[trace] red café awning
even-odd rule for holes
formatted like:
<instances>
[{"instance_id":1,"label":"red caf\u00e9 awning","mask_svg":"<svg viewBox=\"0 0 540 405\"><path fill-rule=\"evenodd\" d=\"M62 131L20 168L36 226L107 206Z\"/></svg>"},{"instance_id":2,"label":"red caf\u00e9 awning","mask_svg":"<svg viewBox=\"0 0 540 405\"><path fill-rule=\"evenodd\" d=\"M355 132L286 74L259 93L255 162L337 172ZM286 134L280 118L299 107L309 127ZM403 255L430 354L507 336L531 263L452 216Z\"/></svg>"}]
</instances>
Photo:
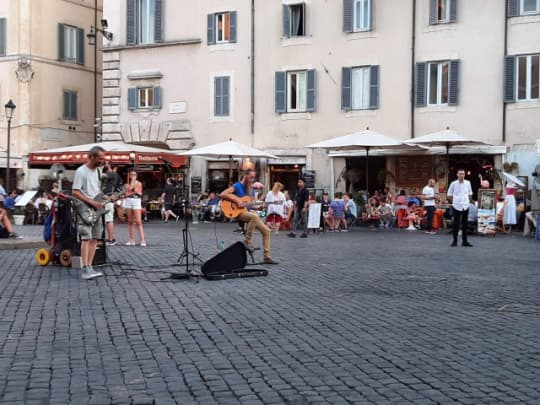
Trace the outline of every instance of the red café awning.
<instances>
[{"instance_id":1,"label":"red caf\u00e9 awning","mask_svg":"<svg viewBox=\"0 0 540 405\"><path fill-rule=\"evenodd\" d=\"M101 143L72 146L29 153L29 166L50 166L55 163L67 165L79 165L87 162L87 152L94 146L101 146L106 150L105 155L107 160L117 164L164 165L167 161L173 168L178 168L187 165L188 159L186 156L181 156L167 150L120 142L105 142Z\"/></svg>"}]
</instances>

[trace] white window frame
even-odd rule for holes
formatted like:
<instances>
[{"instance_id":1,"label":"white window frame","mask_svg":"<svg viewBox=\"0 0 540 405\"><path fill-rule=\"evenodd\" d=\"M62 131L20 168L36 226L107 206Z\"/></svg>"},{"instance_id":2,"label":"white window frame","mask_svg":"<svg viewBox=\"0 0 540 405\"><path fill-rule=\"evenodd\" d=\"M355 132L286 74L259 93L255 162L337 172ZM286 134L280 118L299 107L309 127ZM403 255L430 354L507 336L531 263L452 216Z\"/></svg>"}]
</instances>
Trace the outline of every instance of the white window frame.
<instances>
[{"instance_id":1,"label":"white window frame","mask_svg":"<svg viewBox=\"0 0 540 405\"><path fill-rule=\"evenodd\" d=\"M150 109L154 108L154 96L153 87L137 87L137 109Z\"/></svg>"},{"instance_id":2,"label":"white window frame","mask_svg":"<svg viewBox=\"0 0 540 405\"><path fill-rule=\"evenodd\" d=\"M363 110L370 109L370 90L371 70L371 66L360 66L351 68L351 110ZM361 89L355 86L354 77L356 71L363 71L363 85ZM357 91L361 91L361 98L362 100L360 105L355 104L355 95Z\"/></svg>"},{"instance_id":3,"label":"white window frame","mask_svg":"<svg viewBox=\"0 0 540 405\"><path fill-rule=\"evenodd\" d=\"M305 37L307 36L306 29L306 4L302 2L298 2L300 3L295 3L288 5L289 21L289 29L290 37L293 38L300 38ZM302 31L303 31L302 35L299 35L293 34L293 7L299 7L303 14L302 19L303 24L302 25Z\"/></svg>"},{"instance_id":4,"label":"white window frame","mask_svg":"<svg viewBox=\"0 0 540 405\"><path fill-rule=\"evenodd\" d=\"M521 55L516 57L516 86L515 100L519 102L538 101L540 100L540 93L538 98L532 98L532 58L535 57L539 59L539 67L538 71L539 76L538 79L540 83L540 54L535 54L533 55ZM520 82L519 69L520 59L525 58L526 62L525 82L526 88L526 98L519 98Z\"/></svg>"},{"instance_id":5,"label":"white window frame","mask_svg":"<svg viewBox=\"0 0 540 405\"><path fill-rule=\"evenodd\" d=\"M353 31L358 32L369 31L371 28L371 0L354 0L353 9ZM361 7L362 13L365 8L364 3L367 3L367 26L358 27L358 23L364 21L363 15L359 16L357 12L358 7L356 6L361 2L363 7Z\"/></svg>"},{"instance_id":6,"label":"white window frame","mask_svg":"<svg viewBox=\"0 0 540 405\"><path fill-rule=\"evenodd\" d=\"M432 106L443 106L448 105L448 102L450 94L450 61L441 61L437 62L427 62L427 105ZM437 91L436 102L434 103L431 102L431 65L437 65ZM443 69L446 64L448 69L447 95L447 100L444 104L442 101L443 85Z\"/></svg>"},{"instance_id":7,"label":"white window frame","mask_svg":"<svg viewBox=\"0 0 540 405\"><path fill-rule=\"evenodd\" d=\"M296 70L294 71L288 71L287 74L287 108L286 113L307 112L307 70ZM293 109L291 106L292 98L291 84L293 74L297 76L295 77L296 85L296 103L297 107ZM304 85L304 94L302 95L300 91L301 82L303 79ZM300 105L303 100L303 109L301 105Z\"/></svg>"},{"instance_id":8,"label":"white window frame","mask_svg":"<svg viewBox=\"0 0 540 405\"><path fill-rule=\"evenodd\" d=\"M150 44L155 43L155 0L138 0L138 19L137 23L139 43L142 44ZM154 14L151 13L152 8Z\"/></svg>"},{"instance_id":9,"label":"white window frame","mask_svg":"<svg viewBox=\"0 0 540 405\"><path fill-rule=\"evenodd\" d=\"M214 39L216 44L223 43L229 43L230 41L230 21L231 13L229 12L221 12L215 14L215 37ZM220 32L219 27L219 20L220 16L222 17L223 21L223 30L221 30L222 34L222 38L220 40L219 35ZM225 19L228 18L229 20L229 25L228 27L229 29L228 34L225 30ZM225 39L225 36L228 36L228 39Z\"/></svg>"},{"instance_id":10,"label":"white window frame","mask_svg":"<svg viewBox=\"0 0 540 405\"><path fill-rule=\"evenodd\" d=\"M438 0L436 5L437 23L448 23L450 20L450 9L451 5L450 2L455 0L441 0L446 2L445 14L447 14L443 17L445 18L439 19L439 11L440 7L439 0Z\"/></svg>"},{"instance_id":11,"label":"white window frame","mask_svg":"<svg viewBox=\"0 0 540 405\"><path fill-rule=\"evenodd\" d=\"M536 0L536 9L533 11L526 11L524 10L525 0L520 0L520 15L535 15L540 13L540 0Z\"/></svg>"},{"instance_id":12,"label":"white window frame","mask_svg":"<svg viewBox=\"0 0 540 405\"><path fill-rule=\"evenodd\" d=\"M68 25L64 25L64 58L66 62L76 63L78 58L78 35L79 31L77 27L72 26Z\"/></svg>"}]
</instances>

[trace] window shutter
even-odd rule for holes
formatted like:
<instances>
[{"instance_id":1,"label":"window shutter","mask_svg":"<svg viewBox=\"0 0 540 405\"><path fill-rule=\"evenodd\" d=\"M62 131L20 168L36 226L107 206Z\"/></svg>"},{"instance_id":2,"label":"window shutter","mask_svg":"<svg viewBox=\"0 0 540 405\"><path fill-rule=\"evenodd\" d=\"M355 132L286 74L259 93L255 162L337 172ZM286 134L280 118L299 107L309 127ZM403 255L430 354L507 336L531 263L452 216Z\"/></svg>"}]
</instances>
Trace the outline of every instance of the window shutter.
<instances>
[{"instance_id":1,"label":"window shutter","mask_svg":"<svg viewBox=\"0 0 540 405\"><path fill-rule=\"evenodd\" d=\"M458 59L450 61L449 84L449 93L448 106L454 106L458 105L459 81L459 68L460 64Z\"/></svg>"},{"instance_id":2,"label":"window shutter","mask_svg":"<svg viewBox=\"0 0 540 405\"><path fill-rule=\"evenodd\" d=\"M504 64L504 102L509 103L515 102L515 90L516 86L515 69L516 60L515 56L506 56Z\"/></svg>"},{"instance_id":3,"label":"window shutter","mask_svg":"<svg viewBox=\"0 0 540 405\"><path fill-rule=\"evenodd\" d=\"M133 45L137 43L137 26L136 19L137 21L136 14L136 0L127 0L127 45Z\"/></svg>"},{"instance_id":4,"label":"window shutter","mask_svg":"<svg viewBox=\"0 0 540 405\"><path fill-rule=\"evenodd\" d=\"M306 107L306 111L310 112L314 112L316 109L316 79L315 70L307 70L307 94Z\"/></svg>"},{"instance_id":5,"label":"window shutter","mask_svg":"<svg viewBox=\"0 0 540 405\"><path fill-rule=\"evenodd\" d=\"M223 77L222 80L222 115L225 116L229 116L230 114L230 107L229 103L230 97L229 98L230 88L230 78L228 77Z\"/></svg>"},{"instance_id":6,"label":"window shutter","mask_svg":"<svg viewBox=\"0 0 540 405\"><path fill-rule=\"evenodd\" d=\"M345 111L350 111L352 108L351 96L352 84L352 69L347 67L342 67L342 81L341 104L341 109Z\"/></svg>"},{"instance_id":7,"label":"window shutter","mask_svg":"<svg viewBox=\"0 0 540 405\"><path fill-rule=\"evenodd\" d=\"M207 43L208 45L215 44L216 35L215 34L215 15L213 14L208 14L207 19Z\"/></svg>"},{"instance_id":8,"label":"window shutter","mask_svg":"<svg viewBox=\"0 0 540 405\"><path fill-rule=\"evenodd\" d=\"M434 25L437 24L438 21L437 16L437 10L438 4L437 0L430 0L429 5L429 23L430 25Z\"/></svg>"},{"instance_id":9,"label":"window shutter","mask_svg":"<svg viewBox=\"0 0 540 405\"><path fill-rule=\"evenodd\" d=\"M84 65L85 61L85 56L84 52L85 44L85 38L84 29L78 28L77 31L77 64L79 64Z\"/></svg>"},{"instance_id":10,"label":"window shutter","mask_svg":"<svg viewBox=\"0 0 540 405\"><path fill-rule=\"evenodd\" d=\"M306 8L306 4L304 3L302 3L302 18L303 26L302 28L303 36L307 36L307 19Z\"/></svg>"},{"instance_id":11,"label":"window shutter","mask_svg":"<svg viewBox=\"0 0 540 405\"><path fill-rule=\"evenodd\" d=\"M290 29L290 8L287 4L282 6L283 14L283 37L288 38L291 36Z\"/></svg>"},{"instance_id":12,"label":"window shutter","mask_svg":"<svg viewBox=\"0 0 540 405\"><path fill-rule=\"evenodd\" d=\"M153 88L153 108L157 109L161 109L161 88L158 86L154 87Z\"/></svg>"},{"instance_id":13,"label":"window shutter","mask_svg":"<svg viewBox=\"0 0 540 405\"><path fill-rule=\"evenodd\" d=\"M287 72L275 72L275 109L276 113L286 113L287 97L286 87L287 85Z\"/></svg>"},{"instance_id":14,"label":"window shutter","mask_svg":"<svg viewBox=\"0 0 540 405\"><path fill-rule=\"evenodd\" d=\"M369 31L373 31L375 26L375 1L373 0L368 0L369 2L369 8L370 12L369 21Z\"/></svg>"},{"instance_id":15,"label":"window shutter","mask_svg":"<svg viewBox=\"0 0 540 405\"><path fill-rule=\"evenodd\" d=\"M354 28L353 26L354 24L354 0L343 0L343 32L353 32Z\"/></svg>"},{"instance_id":16,"label":"window shutter","mask_svg":"<svg viewBox=\"0 0 540 405\"><path fill-rule=\"evenodd\" d=\"M77 93L75 92L70 92L70 115L70 119L74 121L77 121L78 117L77 110Z\"/></svg>"},{"instance_id":17,"label":"window shutter","mask_svg":"<svg viewBox=\"0 0 540 405\"><path fill-rule=\"evenodd\" d=\"M379 66L370 66L370 88L369 109L375 109L379 108Z\"/></svg>"},{"instance_id":18,"label":"window shutter","mask_svg":"<svg viewBox=\"0 0 540 405\"><path fill-rule=\"evenodd\" d=\"M69 118L70 112L69 114L70 105L70 101L69 92L65 91L64 90L63 97L63 118L64 120L68 120Z\"/></svg>"},{"instance_id":19,"label":"window shutter","mask_svg":"<svg viewBox=\"0 0 540 405\"><path fill-rule=\"evenodd\" d=\"M458 22L457 21L457 6L458 0L450 0L450 13L449 22L454 23Z\"/></svg>"},{"instance_id":20,"label":"window shutter","mask_svg":"<svg viewBox=\"0 0 540 405\"><path fill-rule=\"evenodd\" d=\"M7 29L6 18L0 18L0 56L5 56L6 54L7 34Z\"/></svg>"},{"instance_id":21,"label":"window shutter","mask_svg":"<svg viewBox=\"0 0 540 405\"><path fill-rule=\"evenodd\" d=\"M221 114L221 107L220 102L221 96L220 98L221 92L221 78L215 76L214 81L214 90L213 94L214 100L214 110L213 115L216 116L220 116Z\"/></svg>"},{"instance_id":22,"label":"window shutter","mask_svg":"<svg viewBox=\"0 0 540 405\"><path fill-rule=\"evenodd\" d=\"M159 43L157 42L161 42L162 38L162 0L155 0L155 5L154 26L154 42Z\"/></svg>"},{"instance_id":23,"label":"window shutter","mask_svg":"<svg viewBox=\"0 0 540 405\"><path fill-rule=\"evenodd\" d=\"M519 16L519 0L507 0L507 17L514 17Z\"/></svg>"},{"instance_id":24,"label":"window shutter","mask_svg":"<svg viewBox=\"0 0 540 405\"><path fill-rule=\"evenodd\" d=\"M234 43L238 42L237 41L237 13L237 11L230 12L230 29L229 42Z\"/></svg>"},{"instance_id":25,"label":"window shutter","mask_svg":"<svg viewBox=\"0 0 540 405\"><path fill-rule=\"evenodd\" d=\"M128 88L128 109L131 111L136 110L138 106L137 99L137 88Z\"/></svg>"},{"instance_id":26,"label":"window shutter","mask_svg":"<svg viewBox=\"0 0 540 405\"><path fill-rule=\"evenodd\" d=\"M416 107L426 107L426 88L427 82L426 84L427 79L426 62L416 63Z\"/></svg>"},{"instance_id":27,"label":"window shutter","mask_svg":"<svg viewBox=\"0 0 540 405\"><path fill-rule=\"evenodd\" d=\"M65 44L64 36L65 34L64 25L60 23L58 25L58 60L61 61L65 61L65 52L64 48Z\"/></svg>"}]
</instances>

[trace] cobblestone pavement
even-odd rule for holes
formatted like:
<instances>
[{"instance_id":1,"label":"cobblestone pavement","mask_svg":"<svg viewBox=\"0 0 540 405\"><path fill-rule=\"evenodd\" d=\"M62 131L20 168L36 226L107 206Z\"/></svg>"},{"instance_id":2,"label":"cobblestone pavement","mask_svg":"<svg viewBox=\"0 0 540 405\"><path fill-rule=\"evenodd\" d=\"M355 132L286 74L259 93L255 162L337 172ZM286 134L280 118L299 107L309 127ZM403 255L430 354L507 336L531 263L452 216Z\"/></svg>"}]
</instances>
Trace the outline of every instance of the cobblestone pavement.
<instances>
[{"instance_id":1,"label":"cobblestone pavement","mask_svg":"<svg viewBox=\"0 0 540 405\"><path fill-rule=\"evenodd\" d=\"M290 239L283 233L273 239L273 257L281 264L269 267L269 277L215 281L159 281L177 268L167 266L175 262L181 247L181 228L176 224L145 223L149 247L114 246L108 251L111 264L102 268L106 276L89 282L80 280L80 270L49 266L42 269L35 264L35 250L0 251L0 404L191 404L219 404L402 403L426 404L443 403L478 404L540 403L540 243L520 235L470 238L474 248L449 247L450 235L434 235L396 230L375 232L359 227L348 233L311 235L306 239ZM212 257L222 239L227 245L239 239L231 224L200 224L192 227L193 248L205 258ZM16 230L25 235L39 235L40 227L26 226ZM126 225L116 227L121 240L126 241Z\"/></svg>"}]
</instances>

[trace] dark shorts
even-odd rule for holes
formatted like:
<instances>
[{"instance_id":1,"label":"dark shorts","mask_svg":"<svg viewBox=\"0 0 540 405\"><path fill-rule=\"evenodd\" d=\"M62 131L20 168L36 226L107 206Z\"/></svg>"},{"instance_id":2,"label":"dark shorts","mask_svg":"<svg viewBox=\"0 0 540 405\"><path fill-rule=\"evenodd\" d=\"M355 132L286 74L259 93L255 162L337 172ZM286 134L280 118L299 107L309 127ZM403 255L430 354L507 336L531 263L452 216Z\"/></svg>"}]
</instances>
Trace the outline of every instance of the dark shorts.
<instances>
[{"instance_id":1,"label":"dark shorts","mask_svg":"<svg viewBox=\"0 0 540 405\"><path fill-rule=\"evenodd\" d=\"M165 203L165 209L168 210L172 210L174 206L174 204L170 203Z\"/></svg>"}]
</instances>

